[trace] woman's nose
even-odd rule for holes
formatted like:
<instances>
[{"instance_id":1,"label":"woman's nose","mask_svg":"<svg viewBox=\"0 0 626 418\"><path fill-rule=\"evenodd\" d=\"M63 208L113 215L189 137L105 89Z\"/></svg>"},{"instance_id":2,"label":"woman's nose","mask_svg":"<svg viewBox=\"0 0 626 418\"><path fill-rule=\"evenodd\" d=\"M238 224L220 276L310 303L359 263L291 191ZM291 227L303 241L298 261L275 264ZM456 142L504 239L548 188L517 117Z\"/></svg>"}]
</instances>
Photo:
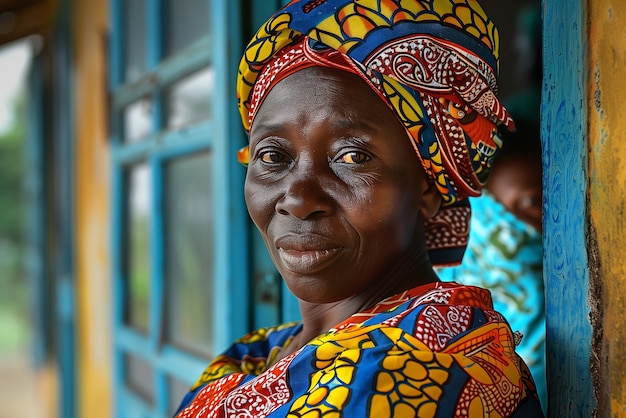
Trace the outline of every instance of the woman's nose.
<instances>
[{"instance_id":1,"label":"woman's nose","mask_svg":"<svg viewBox=\"0 0 626 418\"><path fill-rule=\"evenodd\" d=\"M331 196L328 192L330 187L329 179L325 178L312 170L307 171L309 172L299 174L295 172L290 173L286 182L283 196L278 201L276 205L276 212L282 215L290 215L302 220L311 218L317 216L324 216L332 213L334 206L334 202Z\"/></svg>"}]
</instances>

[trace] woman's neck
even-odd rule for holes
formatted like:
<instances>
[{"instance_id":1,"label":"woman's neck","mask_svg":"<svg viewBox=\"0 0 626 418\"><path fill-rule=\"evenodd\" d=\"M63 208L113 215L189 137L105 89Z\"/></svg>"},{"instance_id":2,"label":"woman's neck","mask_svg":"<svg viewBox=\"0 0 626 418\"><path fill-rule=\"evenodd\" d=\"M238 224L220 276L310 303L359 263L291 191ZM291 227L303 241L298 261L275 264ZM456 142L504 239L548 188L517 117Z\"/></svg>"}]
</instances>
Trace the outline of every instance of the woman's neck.
<instances>
[{"instance_id":1,"label":"woman's neck","mask_svg":"<svg viewBox=\"0 0 626 418\"><path fill-rule=\"evenodd\" d=\"M423 272L419 279L409 278L395 281L395 286L383 286L365 291L339 301L330 303L310 303L300 299L299 303L303 326L302 330L298 335L298 341L303 345L320 335L325 333L353 315L371 308L380 302L392 296L421 285L439 281L436 274L431 268Z\"/></svg>"}]
</instances>

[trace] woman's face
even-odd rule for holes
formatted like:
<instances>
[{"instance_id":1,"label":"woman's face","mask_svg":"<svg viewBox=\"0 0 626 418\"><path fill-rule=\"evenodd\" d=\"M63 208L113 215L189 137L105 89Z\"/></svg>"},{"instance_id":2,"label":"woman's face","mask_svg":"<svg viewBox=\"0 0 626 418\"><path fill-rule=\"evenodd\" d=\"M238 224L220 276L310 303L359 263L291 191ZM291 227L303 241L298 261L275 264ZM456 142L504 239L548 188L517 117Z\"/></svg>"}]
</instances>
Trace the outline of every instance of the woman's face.
<instances>
[{"instance_id":1,"label":"woman's face","mask_svg":"<svg viewBox=\"0 0 626 418\"><path fill-rule=\"evenodd\" d=\"M268 94L258 111L250 131L250 159L245 186L245 195L250 215L261 233L274 263L291 291L300 299L314 303L335 302L357 294L391 289L408 275L415 275L415 265L426 258L423 231L424 216L433 216L441 199L427 180L404 128L382 101L358 76L337 70L314 67L296 72L279 82Z\"/></svg>"},{"instance_id":2,"label":"woman's face","mask_svg":"<svg viewBox=\"0 0 626 418\"><path fill-rule=\"evenodd\" d=\"M505 159L497 161L493 169L491 177L486 187L503 206L521 220L535 227L538 231L542 231L542 169L540 157L534 158L522 155L520 156L509 156Z\"/></svg>"}]
</instances>

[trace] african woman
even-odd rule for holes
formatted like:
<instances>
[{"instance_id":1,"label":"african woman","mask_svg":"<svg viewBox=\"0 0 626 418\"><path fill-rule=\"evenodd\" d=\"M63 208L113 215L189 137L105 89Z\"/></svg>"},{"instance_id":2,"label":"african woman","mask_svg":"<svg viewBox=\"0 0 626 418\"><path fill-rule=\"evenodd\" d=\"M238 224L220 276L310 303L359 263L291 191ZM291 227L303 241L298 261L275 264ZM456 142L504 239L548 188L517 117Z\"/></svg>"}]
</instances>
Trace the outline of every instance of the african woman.
<instances>
[{"instance_id":1,"label":"african woman","mask_svg":"<svg viewBox=\"0 0 626 418\"><path fill-rule=\"evenodd\" d=\"M245 195L248 209L284 282L299 301L303 321L253 331L239 340L210 364L180 405L177 417L526 417L543 416L528 368L515 352L515 337L503 316L494 310L488 290L439 281L432 265L459 263L466 244L470 211L466 197L479 195L501 143L497 127L513 128L513 123L496 96L497 30L475 0L390 1L380 0L291 1L259 30L246 49L238 76L239 107L250 145L239 154L247 168Z\"/></svg>"}]
</instances>

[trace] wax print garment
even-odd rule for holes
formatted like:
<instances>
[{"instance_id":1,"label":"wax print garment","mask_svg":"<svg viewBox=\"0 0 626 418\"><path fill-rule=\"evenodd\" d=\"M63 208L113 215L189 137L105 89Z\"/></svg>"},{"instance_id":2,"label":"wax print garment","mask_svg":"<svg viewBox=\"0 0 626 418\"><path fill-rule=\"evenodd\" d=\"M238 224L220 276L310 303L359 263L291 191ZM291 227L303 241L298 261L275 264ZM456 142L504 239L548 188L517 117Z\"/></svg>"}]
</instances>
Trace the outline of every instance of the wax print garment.
<instances>
[{"instance_id":1,"label":"wax print garment","mask_svg":"<svg viewBox=\"0 0 626 418\"><path fill-rule=\"evenodd\" d=\"M521 341L516 350L528 365L534 378L542 404L547 407L547 400L545 350L545 307L542 262L543 255L541 234L532 226L522 221L510 212L489 193L485 192L482 197L470 199L473 214L470 225L470 238L462 265L438 269L437 272L441 280L450 281L487 288L491 291L495 310L501 313L509 322L512 330L522 334Z\"/></svg>"},{"instance_id":2,"label":"wax print garment","mask_svg":"<svg viewBox=\"0 0 626 418\"><path fill-rule=\"evenodd\" d=\"M404 418L409 417L543 417L532 378L526 366L516 353L511 329L501 315L492 309L489 291L480 288L440 282L420 286L382 301L372 308L354 315L293 353L272 364L271 358L299 332L301 324L291 324L258 330L242 338L211 363L182 403L177 418L202 417L346 417Z\"/></svg>"},{"instance_id":3,"label":"wax print garment","mask_svg":"<svg viewBox=\"0 0 626 418\"><path fill-rule=\"evenodd\" d=\"M248 132L254 121L254 117L268 91L280 80L299 68L300 63L325 66L351 72L361 77L395 114L403 125L425 172L432 180L442 197L442 208L434 218L426 223L426 243L433 264L446 265L460 263L467 241L470 210L465 198L479 195L490 174L493 161L502 144L497 127L515 128L513 121L497 96L497 79L499 56L499 37L497 29L476 0L294 0L276 13L260 28L246 47L239 68L237 83L238 104L244 129ZM244 164L250 153L243 149L239 156Z\"/></svg>"}]
</instances>

